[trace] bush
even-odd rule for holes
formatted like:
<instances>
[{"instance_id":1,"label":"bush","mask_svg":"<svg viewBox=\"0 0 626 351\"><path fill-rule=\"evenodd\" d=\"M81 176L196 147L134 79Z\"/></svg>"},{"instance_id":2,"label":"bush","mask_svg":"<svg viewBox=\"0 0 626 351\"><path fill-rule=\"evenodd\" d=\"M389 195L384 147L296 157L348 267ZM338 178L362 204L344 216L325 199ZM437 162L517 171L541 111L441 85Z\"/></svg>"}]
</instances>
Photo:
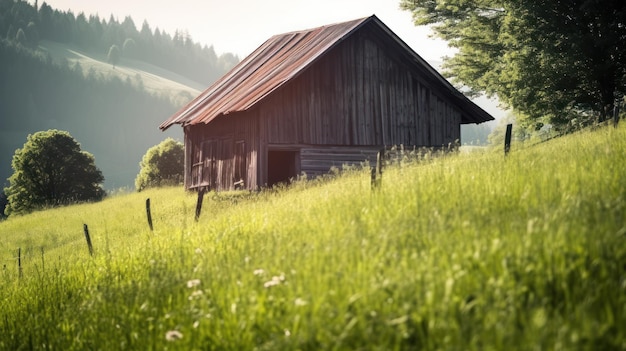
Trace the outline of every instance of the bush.
<instances>
[{"instance_id":1,"label":"bush","mask_svg":"<svg viewBox=\"0 0 626 351\"><path fill-rule=\"evenodd\" d=\"M140 163L140 171L135 180L135 186L138 192L149 187L157 187L167 185L179 185L183 183L184 167L184 148L183 144L171 138L168 138L159 144L150 148L143 157Z\"/></svg>"},{"instance_id":2,"label":"bush","mask_svg":"<svg viewBox=\"0 0 626 351\"><path fill-rule=\"evenodd\" d=\"M5 190L9 202L4 212L8 215L14 213L26 213L38 208L61 205L76 202L92 201L102 199L105 195L102 185L104 178L100 170L96 167L93 155L80 149L80 145L67 131L50 130L39 132L29 135L22 149L16 150L12 162L13 174L9 179L10 185Z\"/></svg>"}]
</instances>

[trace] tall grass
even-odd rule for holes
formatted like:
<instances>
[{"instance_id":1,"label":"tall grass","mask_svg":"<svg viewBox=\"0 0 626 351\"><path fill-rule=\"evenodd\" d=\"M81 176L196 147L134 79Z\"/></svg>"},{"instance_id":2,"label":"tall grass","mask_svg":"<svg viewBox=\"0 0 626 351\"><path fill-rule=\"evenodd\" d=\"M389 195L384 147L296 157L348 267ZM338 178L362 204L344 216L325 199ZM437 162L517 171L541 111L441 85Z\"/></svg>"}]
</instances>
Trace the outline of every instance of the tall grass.
<instances>
[{"instance_id":1,"label":"tall grass","mask_svg":"<svg viewBox=\"0 0 626 351\"><path fill-rule=\"evenodd\" d=\"M405 163L385 169L380 189L371 192L368 171L351 171L333 181L300 182L290 188L258 193L208 194L199 222L193 220L196 198L180 189L170 188L114 197L99 203L44 211L0 223L0 259L6 265L0 277L0 349L201 349L205 350L434 349L568 349L611 350L626 349L626 219L626 130L623 126L567 136L536 146L513 150L506 158L499 153L470 153ZM82 232L82 223L88 223L96 255L90 258ZM144 198L151 198L155 232L148 230ZM17 247L23 248L23 276L19 279L15 259Z\"/></svg>"}]
</instances>

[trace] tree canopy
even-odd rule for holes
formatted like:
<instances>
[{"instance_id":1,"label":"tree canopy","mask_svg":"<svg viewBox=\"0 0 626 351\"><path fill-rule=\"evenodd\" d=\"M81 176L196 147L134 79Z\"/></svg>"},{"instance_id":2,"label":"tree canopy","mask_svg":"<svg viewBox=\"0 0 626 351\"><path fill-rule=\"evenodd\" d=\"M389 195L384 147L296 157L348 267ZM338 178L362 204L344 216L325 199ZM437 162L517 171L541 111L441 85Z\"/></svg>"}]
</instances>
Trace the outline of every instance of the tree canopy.
<instances>
[{"instance_id":1,"label":"tree canopy","mask_svg":"<svg viewBox=\"0 0 626 351\"><path fill-rule=\"evenodd\" d=\"M182 184L184 172L184 147L182 143L178 142L171 138L168 138L159 144L148 149L140 164L140 172L135 181L137 192L149 187L156 187L166 185L175 185Z\"/></svg>"},{"instance_id":2,"label":"tree canopy","mask_svg":"<svg viewBox=\"0 0 626 351\"><path fill-rule=\"evenodd\" d=\"M444 74L457 84L465 86L470 94L485 93L489 96L497 96L503 103L527 116L529 121L538 122L543 119L559 128L576 118L595 118L602 120L608 117L616 99L621 99L626 91L626 3L622 0L572 0L550 1L488 0L467 1L463 0L401 0L400 7L412 13L416 25L431 25L436 35L447 41L451 47L459 49L454 56L445 60Z\"/></svg>"},{"instance_id":3,"label":"tree canopy","mask_svg":"<svg viewBox=\"0 0 626 351\"><path fill-rule=\"evenodd\" d=\"M94 158L89 152L81 151L79 143L66 131L49 130L39 132L29 135L23 148L16 150L12 163L14 173L9 179L10 185L5 190L8 201L8 205L4 212L8 215L14 213L25 213L35 209L50 206L55 206L77 202L100 200L106 195L101 185L104 179L100 170L96 167Z\"/></svg>"}]
</instances>

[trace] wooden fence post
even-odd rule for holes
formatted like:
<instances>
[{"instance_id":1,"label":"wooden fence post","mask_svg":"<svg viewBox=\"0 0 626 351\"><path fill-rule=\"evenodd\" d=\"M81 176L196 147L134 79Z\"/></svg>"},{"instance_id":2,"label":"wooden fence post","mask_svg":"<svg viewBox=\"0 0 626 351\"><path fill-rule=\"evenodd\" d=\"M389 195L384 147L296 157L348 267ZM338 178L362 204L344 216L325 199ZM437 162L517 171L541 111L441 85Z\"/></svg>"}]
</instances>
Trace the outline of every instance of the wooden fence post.
<instances>
[{"instance_id":1,"label":"wooden fence post","mask_svg":"<svg viewBox=\"0 0 626 351\"><path fill-rule=\"evenodd\" d=\"M620 100L616 100L614 104L614 108L613 125L616 129L620 118L619 116L621 104L621 98Z\"/></svg>"},{"instance_id":2,"label":"wooden fence post","mask_svg":"<svg viewBox=\"0 0 626 351\"><path fill-rule=\"evenodd\" d=\"M93 256L93 249L90 236L89 233L87 224L84 224L84 232L88 247L90 255Z\"/></svg>"},{"instance_id":3,"label":"wooden fence post","mask_svg":"<svg viewBox=\"0 0 626 351\"><path fill-rule=\"evenodd\" d=\"M376 189L377 188L381 185L382 180L383 166L382 155L383 151L378 151L377 154L376 162L375 166L371 169L371 184L372 190Z\"/></svg>"},{"instance_id":4,"label":"wooden fence post","mask_svg":"<svg viewBox=\"0 0 626 351\"><path fill-rule=\"evenodd\" d=\"M21 257L21 248L18 248L18 270L19 278L22 278L22 274Z\"/></svg>"},{"instance_id":5,"label":"wooden fence post","mask_svg":"<svg viewBox=\"0 0 626 351\"><path fill-rule=\"evenodd\" d=\"M199 217L201 213L203 199L205 190L203 189L201 189L198 193L197 203L196 207L195 216L195 221L198 221Z\"/></svg>"},{"instance_id":6,"label":"wooden fence post","mask_svg":"<svg viewBox=\"0 0 626 351\"><path fill-rule=\"evenodd\" d=\"M506 129L505 137L505 141L504 150L505 156L509 153L511 144L512 128L512 124L507 124Z\"/></svg>"},{"instance_id":7,"label":"wooden fence post","mask_svg":"<svg viewBox=\"0 0 626 351\"><path fill-rule=\"evenodd\" d=\"M146 201L146 211L148 223L150 230L153 231L153 225L151 213L150 204L150 198L147 198Z\"/></svg>"}]
</instances>

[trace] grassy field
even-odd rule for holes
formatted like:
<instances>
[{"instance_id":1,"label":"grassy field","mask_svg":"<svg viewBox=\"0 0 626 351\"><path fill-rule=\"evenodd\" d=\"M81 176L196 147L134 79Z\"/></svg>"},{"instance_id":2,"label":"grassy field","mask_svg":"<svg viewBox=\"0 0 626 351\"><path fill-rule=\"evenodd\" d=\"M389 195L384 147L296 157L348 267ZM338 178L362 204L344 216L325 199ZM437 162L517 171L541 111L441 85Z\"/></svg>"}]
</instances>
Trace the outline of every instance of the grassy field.
<instances>
[{"instance_id":1,"label":"grassy field","mask_svg":"<svg viewBox=\"0 0 626 351\"><path fill-rule=\"evenodd\" d=\"M42 211L0 223L0 334L0 349L117 350L326 350L625 350L626 342L626 127L617 129L607 128L567 136L542 144L513 150L506 159L500 151L464 153L387 167L379 190L371 191L368 171L349 171L336 180L298 182L290 188L251 194L239 193L207 194L199 222L194 222L195 197L175 187L111 197L103 202ZM90 258L83 234L83 224L89 225L95 252ZM154 232L149 231L145 214L145 198L151 198ZM17 248L22 248L22 278L18 277Z\"/></svg>"}]
</instances>

